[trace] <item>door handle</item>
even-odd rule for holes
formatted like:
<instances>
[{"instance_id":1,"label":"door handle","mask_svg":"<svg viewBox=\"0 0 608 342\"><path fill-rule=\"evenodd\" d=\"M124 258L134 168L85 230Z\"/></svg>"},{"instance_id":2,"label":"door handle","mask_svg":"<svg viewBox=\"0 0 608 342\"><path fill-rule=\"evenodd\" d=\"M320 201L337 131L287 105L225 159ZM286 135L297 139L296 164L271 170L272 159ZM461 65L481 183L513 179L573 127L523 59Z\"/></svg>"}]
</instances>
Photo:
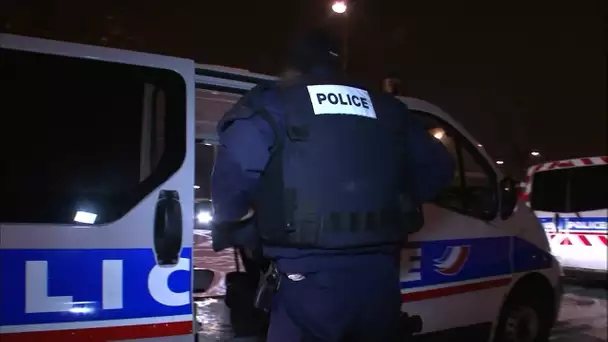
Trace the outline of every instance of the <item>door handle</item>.
<instances>
[{"instance_id":1,"label":"door handle","mask_svg":"<svg viewBox=\"0 0 608 342\"><path fill-rule=\"evenodd\" d=\"M161 190L156 205L154 225L154 245L157 264L161 266L173 266L177 264L179 260L179 255L182 244L183 228L181 204L179 198L179 193L175 190Z\"/></svg>"}]
</instances>

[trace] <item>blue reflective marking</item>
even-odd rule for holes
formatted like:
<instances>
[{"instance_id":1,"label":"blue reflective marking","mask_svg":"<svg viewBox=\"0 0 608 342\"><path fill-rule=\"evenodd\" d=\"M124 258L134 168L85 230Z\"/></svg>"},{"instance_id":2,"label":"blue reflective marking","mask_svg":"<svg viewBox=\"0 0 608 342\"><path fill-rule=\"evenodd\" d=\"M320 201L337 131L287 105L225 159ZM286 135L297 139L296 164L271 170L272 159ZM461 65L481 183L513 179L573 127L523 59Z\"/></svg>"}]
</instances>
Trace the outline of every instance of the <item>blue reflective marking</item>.
<instances>
[{"instance_id":1,"label":"blue reflective marking","mask_svg":"<svg viewBox=\"0 0 608 342\"><path fill-rule=\"evenodd\" d=\"M516 272L523 272L550 268L552 264L552 257L548 251L544 251L536 246L517 237L505 236L503 237L481 238L447 240L425 241L409 244L406 248L415 249L421 248L421 257L412 257L411 261L420 260L420 269L410 269L410 273L418 273L421 279L401 282L401 288L412 288L478 279L496 276L506 276ZM456 273L449 275L440 273L438 262L446 258L446 250L468 246L468 252L465 262L458 268L458 263L454 262Z\"/></svg>"},{"instance_id":2,"label":"blue reflective marking","mask_svg":"<svg viewBox=\"0 0 608 342\"><path fill-rule=\"evenodd\" d=\"M513 243L514 252L513 253L513 272L524 272L542 269L546 269L551 267L553 258L549 252L541 249L529 242L518 238L514 238Z\"/></svg>"},{"instance_id":3,"label":"blue reflective marking","mask_svg":"<svg viewBox=\"0 0 608 342\"><path fill-rule=\"evenodd\" d=\"M180 315L193 313L191 303L176 307L166 306L156 301L151 295L148 289L148 277L155 264L155 257L152 249L73 249L71 250L0 250L0 325L13 325L106 320ZM88 302L84 306L92 310L87 313L53 312L45 313L25 313L26 261L48 261L48 296L73 296L73 302ZM101 310L102 292L102 260L123 260L123 308ZM174 292L191 291L191 271L178 270L170 275L168 281L168 288ZM191 248L184 248L181 253L182 258L191 259Z\"/></svg>"},{"instance_id":4,"label":"blue reflective marking","mask_svg":"<svg viewBox=\"0 0 608 342\"><path fill-rule=\"evenodd\" d=\"M579 218L575 217L561 217L560 215L558 222L557 229L567 229L571 231L597 231L602 232L608 230L608 217L583 217ZM538 219L541 223L546 229L554 229L554 217L543 217ZM545 226L549 223L550 227Z\"/></svg>"},{"instance_id":5,"label":"blue reflective marking","mask_svg":"<svg viewBox=\"0 0 608 342\"><path fill-rule=\"evenodd\" d=\"M483 238L429 241L421 241L418 248L421 248L420 269L420 280L402 282L401 286L405 288L412 288L433 285L444 284L454 282L494 276L510 274L509 251L510 237L498 237L496 238ZM449 247L458 247L460 246L468 246L468 254L464 263L460 269L454 275L445 275L438 272L437 260L442 258ZM417 270L411 270L412 274Z\"/></svg>"}]
</instances>

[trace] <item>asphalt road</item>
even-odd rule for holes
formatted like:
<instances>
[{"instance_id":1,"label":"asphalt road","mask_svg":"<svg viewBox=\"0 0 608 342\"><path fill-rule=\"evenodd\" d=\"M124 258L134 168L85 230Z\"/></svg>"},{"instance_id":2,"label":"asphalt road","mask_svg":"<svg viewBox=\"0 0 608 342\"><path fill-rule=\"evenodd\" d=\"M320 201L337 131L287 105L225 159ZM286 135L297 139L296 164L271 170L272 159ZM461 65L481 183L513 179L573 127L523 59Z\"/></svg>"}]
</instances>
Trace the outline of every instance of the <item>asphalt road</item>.
<instances>
[{"instance_id":1,"label":"asphalt road","mask_svg":"<svg viewBox=\"0 0 608 342\"><path fill-rule=\"evenodd\" d=\"M570 281L565 287L565 292L560 313L559 321L556 325L551 342L603 342L608 341L608 308L607 304L608 292L606 282L589 282L583 283Z\"/></svg>"},{"instance_id":2,"label":"asphalt road","mask_svg":"<svg viewBox=\"0 0 608 342\"><path fill-rule=\"evenodd\" d=\"M608 320L607 315L608 311L607 302L608 292L605 282L591 284L571 283L566 285L559 319L550 342L608 342ZM228 313L221 299L213 299L209 298L197 302L198 320L203 329L199 337L199 342L208 342L231 341L231 337Z\"/></svg>"}]
</instances>

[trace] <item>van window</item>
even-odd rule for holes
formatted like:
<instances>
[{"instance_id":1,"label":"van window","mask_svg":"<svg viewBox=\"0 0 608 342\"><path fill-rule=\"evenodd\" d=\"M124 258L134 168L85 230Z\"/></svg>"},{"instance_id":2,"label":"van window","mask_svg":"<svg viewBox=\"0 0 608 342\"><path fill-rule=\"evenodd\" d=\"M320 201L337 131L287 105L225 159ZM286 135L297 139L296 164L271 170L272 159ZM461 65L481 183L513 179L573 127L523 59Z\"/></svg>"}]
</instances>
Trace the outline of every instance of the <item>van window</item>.
<instances>
[{"instance_id":1,"label":"van window","mask_svg":"<svg viewBox=\"0 0 608 342\"><path fill-rule=\"evenodd\" d=\"M200 87L196 92L196 131L197 141L196 148L195 189L195 195L197 203L195 210L197 219L194 226L198 229L209 229L210 227L208 220L212 217L211 192L210 180L215 160L215 150L218 140L216 129L217 123L224 115L241 98L240 94L228 91L228 88L224 91L204 88Z\"/></svg>"},{"instance_id":2,"label":"van window","mask_svg":"<svg viewBox=\"0 0 608 342\"><path fill-rule=\"evenodd\" d=\"M210 176L213 169L215 158L215 147L218 143L218 139L216 131L217 124L227 111L232 108L241 97L241 95L227 91L221 91L200 88L196 90L196 104L195 108L196 124L196 135L197 139L196 150L196 158L195 181L196 187L195 198L209 200L211 196L210 180Z\"/></svg>"},{"instance_id":3,"label":"van window","mask_svg":"<svg viewBox=\"0 0 608 342\"><path fill-rule=\"evenodd\" d=\"M535 173L533 177L532 188L530 196L530 205L533 210L553 212L564 212L565 210L567 188L567 184L569 180L570 173L570 169L555 169L557 170L546 171Z\"/></svg>"},{"instance_id":4,"label":"van window","mask_svg":"<svg viewBox=\"0 0 608 342\"><path fill-rule=\"evenodd\" d=\"M456 168L453 177L451 185L443 191L436 200L436 203L441 205L444 207L459 211L465 211L465 205L461 194L461 190L463 185L460 168ZM426 128L432 136L441 141L453 158L456 166L459 158L458 153L457 141L454 136L452 131L446 130L446 127L442 126L435 120L427 114L420 114Z\"/></svg>"},{"instance_id":5,"label":"van window","mask_svg":"<svg viewBox=\"0 0 608 342\"><path fill-rule=\"evenodd\" d=\"M195 179L195 197L198 199L202 199L209 200L211 197L211 191L210 176L212 172L215 160L215 153L213 145L206 143L198 143L196 146L196 156Z\"/></svg>"},{"instance_id":6,"label":"van window","mask_svg":"<svg viewBox=\"0 0 608 342\"><path fill-rule=\"evenodd\" d=\"M412 114L422 122L429 133L444 144L454 159L456 169L451 186L441 192L434 203L446 208L478 218L486 220L492 219L497 206L497 178L492 168L485 159L468 140L449 124L430 114L418 111L412 110Z\"/></svg>"},{"instance_id":7,"label":"van window","mask_svg":"<svg viewBox=\"0 0 608 342\"><path fill-rule=\"evenodd\" d=\"M579 212L603 209L608 209L608 165L599 165L597 166L592 166L580 167L571 169L570 199L569 203L571 207L570 210L573 212Z\"/></svg>"},{"instance_id":8,"label":"van window","mask_svg":"<svg viewBox=\"0 0 608 342\"><path fill-rule=\"evenodd\" d=\"M538 172L533 176L530 203L533 210L562 213L573 212L580 212L604 209L608 208L608 165L591 166L579 167Z\"/></svg>"},{"instance_id":9,"label":"van window","mask_svg":"<svg viewBox=\"0 0 608 342\"><path fill-rule=\"evenodd\" d=\"M94 223L107 223L122 217L180 168L186 154L186 89L184 79L173 71L94 60L2 49L0 53L0 66L2 97L2 121L0 125L0 154L3 160L3 175L0 186L3 192L0 222L61 223L73 223L77 211L94 212L97 216Z\"/></svg>"}]
</instances>

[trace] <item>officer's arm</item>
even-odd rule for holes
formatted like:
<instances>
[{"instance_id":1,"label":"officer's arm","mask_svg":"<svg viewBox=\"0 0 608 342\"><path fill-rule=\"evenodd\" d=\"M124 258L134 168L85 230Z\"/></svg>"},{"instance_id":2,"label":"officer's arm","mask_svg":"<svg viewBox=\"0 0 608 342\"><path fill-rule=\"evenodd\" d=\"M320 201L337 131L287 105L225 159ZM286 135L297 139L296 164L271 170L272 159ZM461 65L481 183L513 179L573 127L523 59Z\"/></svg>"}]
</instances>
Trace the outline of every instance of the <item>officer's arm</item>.
<instances>
[{"instance_id":1,"label":"officer's arm","mask_svg":"<svg viewBox=\"0 0 608 342\"><path fill-rule=\"evenodd\" d=\"M217 151L215 164L211 179L212 199L214 210L214 217L218 222L227 221L238 221L245 220L253 215L250 206L250 194L256 186L260 176L269 160L271 147L274 142L274 136L268 124L259 116L252 116L244 118L239 118L228 124L219 133L220 144ZM236 108L232 110L240 110Z\"/></svg>"},{"instance_id":2,"label":"officer's arm","mask_svg":"<svg viewBox=\"0 0 608 342\"><path fill-rule=\"evenodd\" d=\"M405 136L407 141L407 157L409 168L408 183L409 187L412 191L413 198L416 203L423 203L432 200L445 188L451 184L455 167L454 159L442 143L431 135L417 118L410 114L408 109L404 105L404 110L406 110L407 124L406 132Z\"/></svg>"}]
</instances>

